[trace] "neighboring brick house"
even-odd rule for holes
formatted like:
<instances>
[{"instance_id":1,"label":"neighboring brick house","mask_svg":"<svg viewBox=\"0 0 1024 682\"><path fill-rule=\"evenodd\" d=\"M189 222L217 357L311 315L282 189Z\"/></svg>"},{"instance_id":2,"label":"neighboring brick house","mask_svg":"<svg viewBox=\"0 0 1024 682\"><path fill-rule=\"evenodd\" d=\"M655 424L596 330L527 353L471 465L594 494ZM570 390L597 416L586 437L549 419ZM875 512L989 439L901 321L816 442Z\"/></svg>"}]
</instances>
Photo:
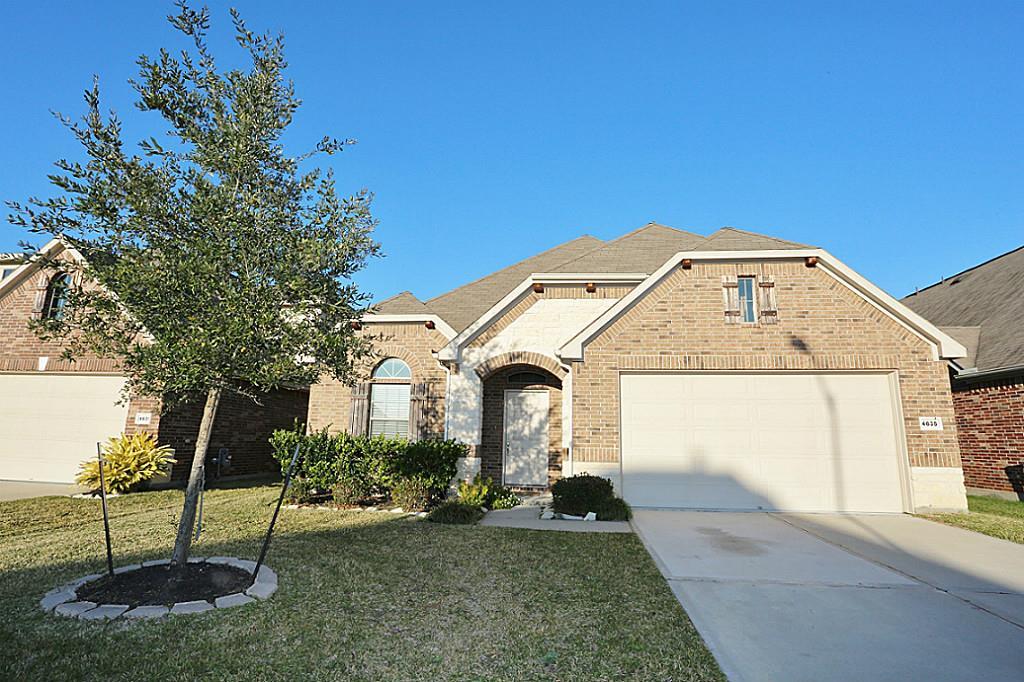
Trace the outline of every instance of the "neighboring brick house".
<instances>
[{"instance_id":1,"label":"neighboring brick house","mask_svg":"<svg viewBox=\"0 0 1024 682\"><path fill-rule=\"evenodd\" d=\"M726 227L706 237L653 223L608 243L589 236L573 240L423 303L407 291L381 303L363 321L360 332L376 339L376 351L355 388L328 381L311 388L309 427L361 433L396 433L416 438L441 433L469 444L472 455L462 462L462 476L478 472L517 488L542 490L560 476L588 472L609 477L629 503L651 507L893 512L967 508L947 368L947 360L965 355L962 345L843 265L826 251Z\"/></svg>"},{"instance_id":2,"label":"neighboring brick house","mask_svg":"<svg viewBox=\"0 0 1024 682\"><path fill-rule=\"evenodd\" d=\"M42 342L28 327L29 320L58 312L61 304L60 282L33 261L19 265L0 281L0 480L73 481L81 461L95 456L95 443L123 433L147 432L156 435L160 442L174 448L177 462L172 471L172 479L187 479L202 410L202 403L180 405L164 412L160 400L135 396L126 403L119 401L125 380L115 359L85 356L71 363L60 358L64 347L58 342ZM261 396L259 405L235 394L222 397L208 449L211 457L225 450L229 458L210 469L210 476L238 477L278 471L267 439L275 428L291 428L296 420L303 421L308 409L308 390L282 390ZM81 257L56 239L42 249L50 257Z\"/></svg>"},{"instance_id":3,"label":"neighboring brick house","mask_svg":"<svg viewBox=\"0 0 1024 682\"><path fill-rule=\"evenodd\" d=\"M1024 246L938 282L903 299L905 304L938 325L966 347L967 356L954 362L951 377L959 440L966 484L970 492L1024 500L1024 321L1024 299L1019 295L1024 283Z\"/></svg>"}]
</instances>

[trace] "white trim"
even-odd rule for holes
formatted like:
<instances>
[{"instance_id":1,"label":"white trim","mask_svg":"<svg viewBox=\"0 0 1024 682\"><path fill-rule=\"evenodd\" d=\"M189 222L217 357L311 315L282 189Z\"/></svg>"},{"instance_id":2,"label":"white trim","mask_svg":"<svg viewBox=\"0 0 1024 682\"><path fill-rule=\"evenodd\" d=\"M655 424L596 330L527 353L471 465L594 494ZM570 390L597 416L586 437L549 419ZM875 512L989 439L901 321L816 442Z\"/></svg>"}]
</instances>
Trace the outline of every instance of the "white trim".
<instances>
[{"instance_id":1,"label":"white trim","mask_svg":"<svg viewBox=\"0 0 1024 682\"><path fill-rule=\"evenodd\" d=\"M452 339L449 344L438 352L438 360L443 361L460 361L461 348L470 342L495 320L499 318L515 305L523 294L530 290L534 284L555 283L642 283L647 277L647 273L532 273L504 297L459 334Z\"/></svg>"},{"instance_id":2,"label":"white trim","mask_svg":"<svg viewBox=\"0 0 1024 682\"><path fill-rule=\"evenodd\" d=\"M457 335L452 327L437 315L431 314L380 314L370 313L362 316L361 321L365 323L388 323L421 322L431 321L435 323L435 328L443 334L447 339L451 339Z\"/></svg>"},{"instance_id":3,"label":"white trim","mask_svg":"<svg viewBox=\"0 0 1024 682\"><path fill-rule=\"evenodd\" d=\"M584 347L630 309L640 299L656 286L684 260L701 261L792 260L813 257L818 258L818 267L904 327L932 345L935 359L964 357L966 353L964 346L822 249L794 249L789 250L743 251L694 251L677 253L642 283L560 348L558 352L563 361L578 361L583 359Z\"/></svg>"},{"instance_id":4,"label":"white trim","mask_svg":"<svg viewBox=\"0 0 1024 682\"><path fill-rule=\"evenodd\" d=\"M51 256L63 250L68 252L76 263L81 263L85 261L84 256L77 250L60 238L53 238L25 262L12 272L0 282L0 298L21 284L34 272L41 270L40 256Z\"/></svg>"}]
</instances>

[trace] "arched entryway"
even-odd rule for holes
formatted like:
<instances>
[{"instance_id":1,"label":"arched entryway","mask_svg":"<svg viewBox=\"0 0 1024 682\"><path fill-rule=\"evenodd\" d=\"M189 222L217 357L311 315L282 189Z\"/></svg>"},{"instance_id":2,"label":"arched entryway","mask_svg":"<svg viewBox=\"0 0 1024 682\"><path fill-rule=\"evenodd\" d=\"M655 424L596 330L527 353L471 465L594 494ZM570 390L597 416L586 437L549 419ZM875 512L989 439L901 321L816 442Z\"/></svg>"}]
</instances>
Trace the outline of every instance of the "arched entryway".
<instances>
[{"instance_id":1,"label":"arched entryway","mask_svg":"<svg viewBox=\"0 0 1024 682\"><path fill-rule=\"evenodd\" d=\"M560 476L562 464L562 383L560 378L546 368L528 364L512 364L493 371L482 379L483 393L480 455L482 475L502 484L524 489L543 489Z\"/></svg>"}]
</instances>

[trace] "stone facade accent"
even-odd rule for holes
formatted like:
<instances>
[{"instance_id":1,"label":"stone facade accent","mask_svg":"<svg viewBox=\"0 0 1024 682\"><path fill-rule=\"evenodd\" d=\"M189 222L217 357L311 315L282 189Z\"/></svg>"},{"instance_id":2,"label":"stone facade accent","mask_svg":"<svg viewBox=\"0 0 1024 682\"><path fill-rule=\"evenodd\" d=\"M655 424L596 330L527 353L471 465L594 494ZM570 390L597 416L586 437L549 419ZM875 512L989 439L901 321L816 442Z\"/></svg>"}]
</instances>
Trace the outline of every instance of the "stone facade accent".
<instances>
[{"instance_id":1,"label":"stone facade accent","mask_svg":"<svg viewBox=\"0 0 1024 682\"><path fill-rule=\"evenodd\" d=\"M819 268L807 268L802 260L784 260L759 263L695 262L690 270L678 268L586 347L584 362L573 363L573 462L618 462L619 441L619 372L626 370L894 370L898 373L908 453L912 467L960 467L960 459L946 364L936 359L930 345ZM773 276L776 284L778 312L777 324L726 324L723 318L722 277L729 275ZM948 425L944 431L921 432L917 423L920 416L939 416Z\"/></svg>"},{"instance_id":2,"label":"stone facade accent","mask_svg":"<svg viewBox=\"0 0 1024 682\"><path fill-rule=\"evenodd\" d=\"M1024 490L1021 479L1013 480L1014 476L1024 476L1024 376L975 384L954 385L953 398L965 481L969 490L983 492L994 492L1010 498L1024 497Z\"/></svg>"},{"instance_id":3,"label":"stone facade accent","mask_svg":"<svg viewBox=\"0 0 1024 682\"><path fill-rule=\"evenodd\" d=\"M548 421L549 437L548 464L548 483L552 483L561 476L562 466L562 383L557 375L549 371L538 371L538 366L527 364L512 364L492 373L483 380L482 426L479 453L481 475L503 484L504 462L503 444L504 440L504 392L509 389L546 390L550 393ZM548 379L543 383L529 384L509 383L509 376L521 372L531 372L543 375Z\"/></svg>"},{"instance_id":4,"label":"stone facade accent","mask_svg":"<svg viewBox=\"0 0 1024 682\"><path fill-rule=\"evenodd\" d=\"M422 322L366 323L360 332L373 340L374 354L358 365L356 381L369 381L373 370L384 358L397 357L409 365L412 374L411 383L429 383L431 394L442 397L438 402L438 409L431 412L430 421L424 428L430 432L439 434L444 432L444 397L447 378L444 368L440 366L433 354L446 345L449 341L440 331L427 329ZM326 428L332 433L346 432L349 426L352 388L326 375L316 384L311 387L307 423L307 430L314 431Z\"/></svg>"},{"instance_id":5,"label":"stone facade accent","mask_svg":"<svg viewBox=\"0 0 1024 682\"><path fill-rule=\"evenodd\" d=\"M567 369L549 356L534 352L524 351L514 351L493 357L476 366L474 370L479 378L484 379L499 369L515 365L531 365L544 370L559 378L567 374Z\"/></svg>"}]
</instances>

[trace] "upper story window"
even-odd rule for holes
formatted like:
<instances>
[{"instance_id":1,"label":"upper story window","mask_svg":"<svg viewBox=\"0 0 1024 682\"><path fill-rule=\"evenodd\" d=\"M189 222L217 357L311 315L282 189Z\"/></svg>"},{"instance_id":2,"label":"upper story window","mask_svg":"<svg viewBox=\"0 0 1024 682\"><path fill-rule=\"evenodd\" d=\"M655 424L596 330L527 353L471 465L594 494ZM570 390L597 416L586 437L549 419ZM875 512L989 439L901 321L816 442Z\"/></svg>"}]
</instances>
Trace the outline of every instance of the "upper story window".
<instances>
[{"instance_id":1,"label":"upper story window","mask_svg":"<svg viewBox=\"0 0 1024 682\"><path fill-rule=\"evenodd\" d=\"M372 374L374 379L411 379L411 371L407 363L397 358L388 358L379 364Z\"/></svg>"},{"instance_id":2,"label":"upper story window","mask_svg":"<svg viewBox=\"0 0 1024 682\"><path fill-rule=\"evenodd\" d=\"M395 382L403 380L407 382L411 380L411 371L407 363L397 358L388 358L379 364L372 374L373 380L391 380L387 383L375 383L370 386L369 435L374 436L380 435L394 437L409 437L410 398L411 384Z\"/></svg>"},{"instance_id":3,"label":"upper story window","mask_svg":"<svg viewBox=\"0 0 1024 682\"><path fill-rule=\"evenodd\" d=\"M737 277L739 310L741 319L744 323L753 323L757 321L755 303L755 277Z\"/></svg>"},{"instance_id":4,"label":"upper story window","mask_svg":"<svg viewBox=\"0 0 1024 682\"><path fill-rule=\"evenodd\" d=\"M63 317L69 285L69 275L65 274L58 274L51 279L48 284L42 310L42 317L46 319L51 319L58 320Z\"/></svg>"}]
</instances>

